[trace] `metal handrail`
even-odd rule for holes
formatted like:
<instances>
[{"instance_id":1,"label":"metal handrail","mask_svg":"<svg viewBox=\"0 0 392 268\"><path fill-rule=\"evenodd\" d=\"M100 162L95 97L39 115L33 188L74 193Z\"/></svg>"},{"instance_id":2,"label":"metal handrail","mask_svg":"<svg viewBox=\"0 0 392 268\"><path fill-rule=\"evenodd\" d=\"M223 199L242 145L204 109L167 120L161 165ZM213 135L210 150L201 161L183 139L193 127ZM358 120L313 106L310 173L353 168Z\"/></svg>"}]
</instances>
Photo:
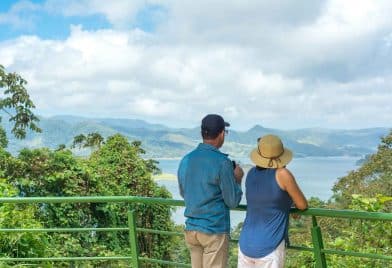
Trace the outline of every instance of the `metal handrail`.
<instances>
[{"instance_id":1,"label":"metal handrail","mask_svg":"<svg viewBox=\"0 0 392 268\"><path fill-rule=\"evenodd\" d=\"M138 256L136 232L145 232L169 235L180 235L183 233L161 230L155 230L135 227L135 215L131 211L128 215L128 227L96 228L44 228L30 229L28 228L0 229L0 232L72 232L95 231L115 232L120 231L129 231L130 241L132 256L88 257L71 257L25 258L0 258L0 262L3 261L9 262L14 261L77 261L100 260L130 260L133 267L139 267L139 261L173 265L180 267L190 267L189 264L178 263L165 260L159 260ZM298 246L290 246L289 248L298 250L311 251L314 253L317 267L326 267L325 254L334 254L385 260L392 261L392 256L377 254L325 249L324 250L320 227L318 226L316 217L324 217L354 219L385 221L392 221L392 213L372 212L315 208L310 208L304 211L293 209L289 212L312 217L313 226L311 231L312 235L313 248ZM113 203L118 202L152 204L158 204L170 206L185 206L184 201L171 199L134 196L85 196L81 197L14 197L0 198L0 204L5 203L18 204L47 203ZM245 211L247 205L240 205L236 210Z\"/></svg>"}]
</instances>

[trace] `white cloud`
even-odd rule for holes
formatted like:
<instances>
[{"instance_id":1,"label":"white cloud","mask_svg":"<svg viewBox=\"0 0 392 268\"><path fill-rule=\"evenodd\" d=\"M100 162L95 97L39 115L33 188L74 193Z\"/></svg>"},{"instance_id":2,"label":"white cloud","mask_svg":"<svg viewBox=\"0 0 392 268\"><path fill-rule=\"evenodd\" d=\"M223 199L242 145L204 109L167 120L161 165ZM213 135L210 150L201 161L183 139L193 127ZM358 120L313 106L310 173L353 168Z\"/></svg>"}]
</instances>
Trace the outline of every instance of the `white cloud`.
<instances>
[{"instance_id":1,"label":"white cloud","mask_svg":"<svg viewBox=\"0 0 392 268\"><path fill-rule=\"evenodd\" d=\"M0 13L0 25L11 25L11 27L18 29L26 28L32 30L34 27L34 21L35 17L33 12L39 10L39 5L33 3L29 1L21 1L16 3L12 6L8 12L4 13Z\"/></svg>"},{"instance_id":2,"label":"white cloud","mask_svg":"<svg viewBox=\"0 0 392 268\"><path fill-rule=\"evenodd\" d=\"M264 96L269 98L274 97L287 97L296 94L300 91L304 89L302 81L298 79L292 79L286 78L279 74L275 74L265 75L260 71L252 69L248 71L244 69L239 77L240 83L240 87L244 89L242 90L250 96Z\"/></svg>"},{"instance_id":3,"label":"white cloud","mask_svg":"<svg viewBox=\"0 0 392 268\"><path fill-rule=\"evenodd\" d=\"M64 40L44 40L36 36L24 36L0 43L0 62L10 70L22 74L29 82L29 90L40 112L47 114L70 113L91 116L101 116L136 117L151 121L182 127L198 126L201 118L207 113L222 113L235 129L244 129L259 124L269 127L294 128L318 126L323 127L355 127L390 126L392 110L389 101L392 97L392 72L390 62L392 58L391 38L392 34L391 5L389 1L304 1L305 6L289 1L270 2L266 1L119 1L115 3L98 1L68 1L50 0L40 7L51 12L61 12L64 16L103 14L114 25L114 29L89 31L78 25L71 26L71 34ZM162 5L168 13L167 21L161 23L153 34L126 26L131 25L136 13L149 4Z\"/></svg>"}]
</instances>

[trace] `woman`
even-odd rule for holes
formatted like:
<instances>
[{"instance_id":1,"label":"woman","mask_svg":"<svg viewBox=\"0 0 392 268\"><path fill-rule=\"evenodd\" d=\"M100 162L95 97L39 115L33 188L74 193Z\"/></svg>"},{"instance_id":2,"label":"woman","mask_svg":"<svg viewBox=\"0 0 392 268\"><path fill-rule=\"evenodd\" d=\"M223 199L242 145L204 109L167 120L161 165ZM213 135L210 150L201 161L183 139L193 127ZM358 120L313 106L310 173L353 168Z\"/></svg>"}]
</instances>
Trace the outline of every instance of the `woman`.
<instances>
[{"instance_id":1,"label":"woman","mask_svg":"<svg viewBox=\"0 0 392 268\"><path fill-rule=\"evenodd\" d=\"M251 152L250 157L255 166L248 172L245 185L246 189L247 210L246 216L239 240L238 267L263 267L276 268L284 266L285 248L285 242L287 242L288 234L289 211L293 203L297 209L303 210L307 208L308 204L294 177L286 166L292 159L292 153L289 149L284 148L280 138L274 135L267 135L258 139L258 147Z\"/></svg>"}]
</instances>

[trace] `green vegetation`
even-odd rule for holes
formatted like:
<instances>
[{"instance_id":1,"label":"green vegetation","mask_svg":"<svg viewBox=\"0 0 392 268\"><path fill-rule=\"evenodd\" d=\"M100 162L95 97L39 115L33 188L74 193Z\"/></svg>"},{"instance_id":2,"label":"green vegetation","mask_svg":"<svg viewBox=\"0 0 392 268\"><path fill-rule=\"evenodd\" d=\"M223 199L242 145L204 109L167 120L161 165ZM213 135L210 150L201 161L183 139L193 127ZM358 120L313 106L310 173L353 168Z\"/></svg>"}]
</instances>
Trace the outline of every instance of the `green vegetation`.
<instances>
[{"instance_id":1,"label":"green vegetation","mask_svg":"<svg viewBox=\"0 0 392 268\"><path fill-rule=\"evenodd\" d=\"M9 115L9 121L14 123L11 131L17 139L26 138L26 128L36 132L41 132L41 129L37 125L38 119L31 110L35 107L27 92L25 86L27 83L21 76L15 73L7 73L2 65L0 65L0 89L4 90L3 92L3 98L0 99L0 109ZM6 138L5 130L1 127L0 130L0 146L4 148L6 147L8 142Z\"/></svg>"},{"instance_id":2,"label":"green vegetation","mask_svg":"<svg viewBox=\"0 0 392 268\"><path fill-rule=\"evenodd\" d=\"M333 188L335 194L334 197L338 205L346 208L352 202L353 194L360 194L366 197L374 197L378 194L388 196L392 196L392 132L385 137L383 137L376 153L369 156L360 168L355 171L350 172L346 177L340 178L338 182Z\"/></svg>"},{"instance_id":3,"label":"green vegetation","mask_svg":"<svg viewBox=\"0 0 392 268\"><path fill-rule=\"evenodd\" d=\"M104 143L104 139L99 133L95 132L94 133L90 133L86 136L83 134L78 135L74 137L73 144L72 142L71 148L79 147L79 149L84 148L90 147L91 148L100 148L103 143Z\"/></svg>"},{"instance_id":4,"label":"green vegetation","mask_svg":"<svg viewBox=\"0 0 392 268\"><path fill-rule=\"evenodd\" d=\"M154 160L146 160L141 157L145 152L139 141L129 142L127 138L119 134L110 136L105 140L97 131L86 135L81 134L74 137L73 147L86 148L90 149L91 154L84 158L76 157L66 145L59 142L56 149L43 148L31 149L23 149L15 156L6 151L7 139L4 129L0 129L0 196L4 197L21 196L26 197L49 196L112 196L121 195L171 198L171 194L163 187L159 187L152 179L152 175L160 172ZM135 210L138 227L172 231L175 227L170 218L172 209L162 205L128 204L124 203L108 204L81 204L40 204L34 205L0 204L0 228L29 228L110 227L127 226L127 211ZM128 232L89 232L79 233L42 233L0 234L0 257L94 256L129 255ZM13 123L12 132L17 138L26 138L26 127L37 132L41 131L36 124L39 120L30 110L35 107L25 89L26 81L15 73L8 74L0 65L0 88L4 90L4 98L0 100L0 107ZM138 236L140 253L144 256L161 259L170 259L174 244L171 237L154 234L143 233ZM84 265L100 267L111 265L105 261L96 261ZM115 266L127 266L127 262L118 262ZM53 267L52 263L40 263L46 267ZM70 266L65 263L55 263L61 266ZM6 267L5 263L0 267Z\"/></svg>"},{"instance_id":5,"label":"green vegetation","mask_svg":"<svg viewBox=\"0 0 392 268\"><path fill-rule=\"evenodd\" d=\"M311 207L319 207L341 209L349 209L373 212L392 212L392 131L385 137L383 137L376 153L370 155L360 168L354 171L350 172L346 177L340 178L333 188L334 196L330 202L324 202L316 198L311 198L309 202ZM323 234L324 246L331 249L344 250L369 253L375 253L387 255L392 255L392 224L389 222L381 222L354 220L349 220L329 218L323 218L319 221ZM345 257L334 255L327 255L327 261L328 267L388 267L388 261L376 260L363 258ZM299 220L291 220L290 235L291 243L296 245L311 246L310 232L311 222L309 218L304 217ZM313 267L314 262L312 253L293 251L289 251L286 265L289 267Z\"/></svg>"},{"instance_id":6,"label":"green vegetation","mask_svg":"<svg viewBox=\"0 0 392 268\"><path fill-rule=\"evenodd\" d=\"M18 234L14 233L0 233L0 248L1 256L37 257L42 256L45 252L48 242L48 236L42 233L38 234L28 233L22 233ZM35 217L38 207L13 204L4 204L0 206L0 224L1 228L41 228L44 226ZM0 196L17 196L18 190L3 179L0 179Z\"/></svg>"},{"instance_id":7,"label":"green vegetation","mask_svg":"<svg viewBox=\"0 0 392 268\"><path fill-rule=\"evenodd\" d=\"M101 196L129 195L171 198L171 194L164 188L156 185L152 178L152 174L157 171L152 162L141 157L142 150L139 142L129 143L127 139L120 135L115 135L108 138L102 146L98 148L87 158L76 158L69 149L64 148L56 150L52 150L45 148L29 150L24 148L16 158L2 150L0 156L0 164L1 176L5 178L0 186L3 196ZM126 212L132 208L136 213L138 227L166 230L174 230L174 225L170 218L172 209L162 205L124 204L82 204L50 204L22 207L7 205L0 206L0 228L23 227L17 224L23 218L30 227L105 227L126 226L127 220ZM32 248L32 250L23 250L23 256L35 257L52 256L94 256L129 255L128 249L129 245L127 232L107 233L103 232L93 233L85 233L33 235L19 237L10 245L2 242L2 251L3 256L21 257L20 251L25 248ZM139 249L142 255L160 259L170 259L173 245L171 237L144 233L139 235ZM109 264L102 261L95 264L100 266ZM119 267L126 264L118 262Z\"/></svg>"},{"instance_id":8,"label":"green vegetation","mask_svg":"<svg viewBox=\"0 0 392 268\"><path fill-rule=\"evenodd\" d=\"M145 152L140 141L129 142L129 136L106 132L102 135L97 132L78 132L70 145L74 148L88 148L90 154L85 157L78 157L66 146L70 144L67 140L57 138L59 133L73 133L59 128L51 140L57 142L53 148L22 149L16 156L6 150L8 140L4 129L0 128L0 197L73 196L103 196L128 195L171 198L171 194L163 187L159 187L153 180L153 175L161 174L156 161L142 159ZM135 210L138 227L174 231L180 231L183 227L174 225L170 218L172 209L162 205L131 204L121 203L111 204L87 203L74 204L33 204L29 205L9 204L0 204L0 228L107 227L126 226L127 210ZM333 188L334 198L328 203L312 197L309 201L311 207L339 208L372 211L391 212L392 180L392 131L381 140L376 153L367 157L362 166L339 180ZM0 233L0 257L98 256L129 255L127 232L102 233L98 232L82 233ZM318 222L323 231L325 247L336 249L391 255L392 227L390 223L324 218ZM11 109L7 114L12 125L12 132L18 139L31 135L26 130L41 131L36 124L38 120L31 110L34 106L25 89L26 82L18 74L7 74L0 64L0 89L5 89L4 98L0 100L0 110ZM155 234L141 233L138 237L138 244L141 255L156 259L173 260L189 263L189 254L182 237L175 237ZM137 120L139 135L151 134L152 138L147 140L149 144L164 151L178 145L177 153L189 147L195 137L184 129L173 135L169 135L163 127L158 125L150 126L146 133L145 123ZM291 244L311 246L310 231L311 222L308 217L291 220L290 232ZM328 257L328 267L387 267L388 263L384 261L347 257L337 257L332 255ZM129 264L125 261L93 261L73 263L40 263L40 267L123 267ZM295 251L288 251L287 267L314 267L313 253ZM321 152L315 147L328 144L325 132L317 132L317 145L301 147ZM231 132L231 137L236 142L227 142L233 149L236 144L246 144L241 137ZM230 256L231 267L236 267L237 248L233 246ZM179 135L190 137L184 140L186 144L178 144L170 139ZM347 139L352 133L335 134L330 136L336 139ZM259 133L263 128L249 130L245 138L254 139L252 131ZM0 267L16 267L16 263L0 263ZM119 127L126 131L122 122L112 123L111 127ZM294 149L302 144L288 142L288 146ZM240 225L233 232L233 237L238 237ZM290 135L299 137L304 134L300 131ZM153 140L158 136L166 136L164 140ZM305 140L315 142L308 136ZM331 153L322 149L325 154ZM359 152L357 146L354 151ZM78 133L91 133L86 135Z\"/></svg>"}]
</instances>

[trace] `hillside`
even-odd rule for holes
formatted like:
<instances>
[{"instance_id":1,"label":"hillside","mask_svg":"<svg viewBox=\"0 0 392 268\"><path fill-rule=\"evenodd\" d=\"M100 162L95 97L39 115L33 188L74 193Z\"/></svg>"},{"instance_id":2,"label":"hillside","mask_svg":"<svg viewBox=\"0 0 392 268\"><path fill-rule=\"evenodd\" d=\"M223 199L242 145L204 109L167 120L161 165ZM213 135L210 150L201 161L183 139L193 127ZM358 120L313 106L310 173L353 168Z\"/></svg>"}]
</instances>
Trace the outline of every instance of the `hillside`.
<instances>
[{"instance_id":1,"label":"hillside","mask_svg":"<svg viewBox=\"0 0 392 268\"><path fill-rule=\"evenodd\" d=\"M60 144L71 145L74 136L81 134L87 134L91 132L99 132L104 138L119 132L131 140L140 140L147 153L146 157L180 157L193 148L200 142L200 136L199 127L191 128L171 128L158 124L151 124L143 120L104 118L88 118L72 116L57 116L48 118L41 117L40 126L44 132L39 134L29 132L25 140L17 140L10 133L10 125L3 116L3 124L6 129L10 141L8 148L14 155L24 147L34 148L41 147L55 148ZM247 156L256 143L257 138L268 133L277 134L282 138L286 146L293 150L296 157L317 156L362 156L374 152L380 141L380 137L388 133L389 128L372 128L366 129L344 130L314 128L291 130L283 130L267 128L257 125L246 131L238 131L231 129L222 151L226 152L235 157Z\"/></svg>"}]
</instances>

